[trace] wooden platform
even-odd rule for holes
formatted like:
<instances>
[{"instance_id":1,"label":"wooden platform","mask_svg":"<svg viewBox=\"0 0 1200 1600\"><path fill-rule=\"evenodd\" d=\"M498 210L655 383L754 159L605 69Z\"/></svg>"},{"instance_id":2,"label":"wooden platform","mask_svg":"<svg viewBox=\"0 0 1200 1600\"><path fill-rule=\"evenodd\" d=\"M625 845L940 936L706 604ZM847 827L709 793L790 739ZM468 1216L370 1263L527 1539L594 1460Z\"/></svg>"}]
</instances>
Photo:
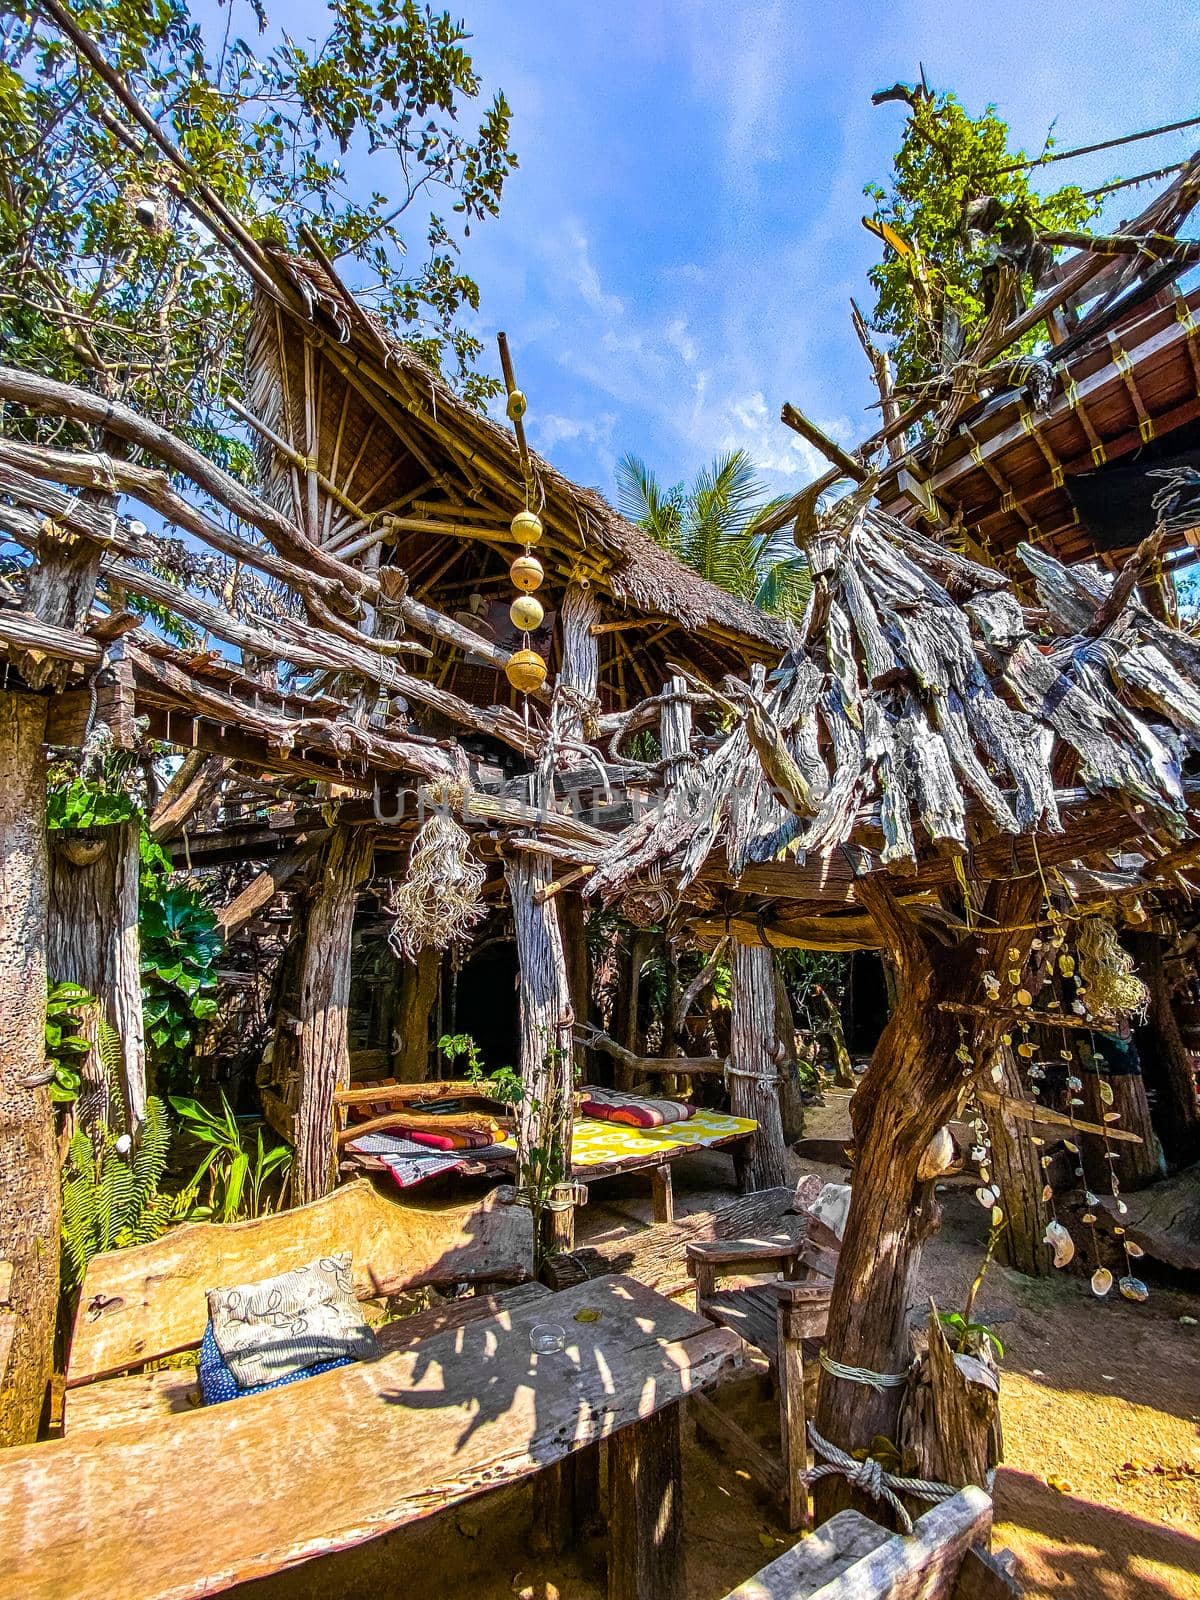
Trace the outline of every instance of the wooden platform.
<instances>
[{"instance_id":1,"label":"wooden platform","mask_svg":"<svg viewBox=\"0 0 1200 1600\"><path fill-rule=\"evenodd\" d=\"M154 1422L137 1431L16 1448L0 1454L0 1596L5 1600L191 1600L370 1539L473 1496L550 1468L585 1447L641 1424L653 1429L663 1462L678 1474L677 1402L739 1363L741 1341L627 1277L613 1276L431 1336L415 1347L315 1376L304 1383ZM669 1600L680 1591L668 1577L680 1528L646 1500L654 1472L639 1468L636 1440L610 1455L614 1524L611 1594ZM567 1348L553 1357L530 1354L529 1327L547 1320L566 1328Z\"/></svg>"}]
</instances>

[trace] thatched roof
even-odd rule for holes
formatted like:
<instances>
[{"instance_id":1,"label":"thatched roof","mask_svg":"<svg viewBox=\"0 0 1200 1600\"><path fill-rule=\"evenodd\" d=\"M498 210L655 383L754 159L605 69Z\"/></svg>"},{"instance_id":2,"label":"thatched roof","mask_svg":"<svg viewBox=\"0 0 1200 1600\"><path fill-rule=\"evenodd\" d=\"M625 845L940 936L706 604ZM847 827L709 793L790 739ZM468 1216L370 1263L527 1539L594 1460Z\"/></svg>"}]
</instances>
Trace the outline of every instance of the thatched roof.
<instances>
[{"instance_id":1,"label":"thatched roof","mask_svg":"<svg viewBox=\"0 0 1200 1600\"><path fill-rule=\"evenodd\" d=\"M1048 841L1047 861L1085 857L1120 838L1159 835L1175 843L1191 826L1184 768L1200 745L1200 642L1150 617L1125 584L1114 590L1026 546L1021 552L1042 605L1023 607L1009 578L947 549L896 520L851 500L812 531L807 546L816 584L798 644L773 674L721 692L740 713L739 725L700 765L662 811L636 824L600 856L586 892L615 900L639 883L664 881L681 890L712 871L712 854L720 846L725 880L751 891L782 895L839 911L853 900L845 879L882 866L915 891L948 881L954 856L968 872L994 876L1013 871L1016 840L1037 835ZM848 872L829 871L846 846L862 853Z\"/></svg>"},{"instance_id":2,"label":"thatched roof","mask_svg":"<svg viewBox=\"0 0 1200 1600\"><path fill-rule=\"evenodd\" d=\"M394 520L383 559L403 565L418 580L434 543L450 555L455 542L498 552L499 560L472 570L496 577L514 552L506 524L526 500L522 462L513 433L468 404L408 346L386 333L377 319L348 293L325 264L274 253L274 268L305 300L311 321L303 331L314 347L305 370L304 340L294 337L295 322L261 294L250 347L254 414L303 457L313 457L341 494L373 516ZM532 499L547 528L541 553L556 580L587 575L613 603L614 615L625 613L664 634L658 654L696 660L708 671L753 659L776 660L790 642L788 626L697 575L615 511L597 490L579 487L531 451ZM270 448L266 464L277 494L290 500L296 489L296 464ZM341 525L353 519L318 487L317 498L330 542L344 542ZM660 678L657 660L649 676Z\"/></svg>"}]
</instances>

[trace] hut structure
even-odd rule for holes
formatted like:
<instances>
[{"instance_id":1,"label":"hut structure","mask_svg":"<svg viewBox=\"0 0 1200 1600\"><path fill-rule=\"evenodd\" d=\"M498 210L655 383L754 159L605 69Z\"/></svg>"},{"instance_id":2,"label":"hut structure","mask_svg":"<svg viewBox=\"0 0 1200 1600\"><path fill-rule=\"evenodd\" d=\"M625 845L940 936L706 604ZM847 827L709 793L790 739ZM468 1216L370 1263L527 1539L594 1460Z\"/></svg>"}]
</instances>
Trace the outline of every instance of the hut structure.
<instances>
[{"instance_id":1,"label":"hut structure","mask_svg":"<svg viewBox=\"0 0 1200 1600\"><path fill-rule=\"evenodd\" d=\"M380 823L373 797L408 790L455 824L445 861L482 867L467 909L504 887L522 983L517 1057L530 1107L519 1128L523 1182L553 1143L559 1177L571 1121L573 1031L587 983L581 913L589 901L733 952L730 1104L759 1124L747 1181L764 1188L783 1177L778 1077L789 1025L778 1013L772 947L886 950L895 968L898 1000L854 1102L856 1167L822 1370L818 1433L848 1453L895 1431L913 1267L936 1214L939 1134L965 1107L1033 1114L998 1060L1012 1031L1041 1023L1035 974L1093 904L1151 894L1188 871L1196 852L1194 755L1200 735L1200 645L1149 605L1138 585L1160 542L1139 549L1115 578L1072 568L1026 536L1005 565L894 515L905 473L948 491L918 449L886 460L832 450L831 478L781 508L813 577L805 614L796 625L774 622L683 569L590 492L572 486L525 446L521 396L509 379L510 430L476 414L354 302L314 242L303 260L266 249L226 217L213 217L256 287L246 425L261 450L263 490L254 493L181 440L120 405L31 373L0 368L0 527L35 556L14 605L0 612L0 809L5 895L0 907L0 1169L20 1220L5 1225L18 1356L43 1347L54 1316L37 1277L38 1252L57 1248L51 1128L39 1067L50 879L44 832L44 744L80 745L102 717L118 741L151 732L187 757L157 822L167 836L219 792L225 849L255 858L256 872L221 916L232 932L289 885L295 909L289 987L276 1015L267 1105L296 1143L296 1196L318 1196L334 1183L333 1096L348 1083L353 920L376 856L402 859L423 822ZM541 519L550 676L509 690L517 639L504 625L516 513ZM953 453L985 368L1107 266L1089 252L1032 307L993 330L927 402ZM129 1003L105 953L128 936L113 871L109 901L93 905L86 961L118 1016ZM1142 257L1177 226L1200 191L1195 163L1132 234ZM204 631L206 646L185 649L145 624L129 597L143 596ZM198 549L227 563L224 605L162 574L186 572ZM96 442L63 446L39 435L36 418L68 419ZM173 544L128 513L140 505L187 537ZM857 486L834 506L818 507L818 491L846 476ZM1192 346L1172 309L1169 325L1180 372ZM136 1048L123 1066L131 1106L143 1090ZM250 796L271 801L277 814L246 821ZM28 1408L37 1392L36 1370L14 1402ZM621 809L633 793L654 799L639 815Z\"/></svg>"}]
</instances>

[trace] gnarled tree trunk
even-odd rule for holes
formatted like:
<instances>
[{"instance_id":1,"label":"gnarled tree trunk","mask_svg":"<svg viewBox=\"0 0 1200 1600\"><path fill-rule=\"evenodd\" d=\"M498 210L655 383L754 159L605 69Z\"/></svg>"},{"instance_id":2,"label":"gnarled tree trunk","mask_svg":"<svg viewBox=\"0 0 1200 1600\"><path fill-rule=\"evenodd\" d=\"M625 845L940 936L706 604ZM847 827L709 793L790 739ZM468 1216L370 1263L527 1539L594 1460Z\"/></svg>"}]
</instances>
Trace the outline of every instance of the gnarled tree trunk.
<instances>
[{"instance_id":1,"label":"gnarled tree trunk","mask_svg":"<svg viewBox=\"0 0 1200 1600\"><path fill-rule=\"evenodd\" d=\"M1007 1224L1000 1238L997 1254L1006 1265L1035 1278L1051 1274L1052 1254L1042 1240L1050 1214L1042 1196L1045 1183L1039 1148L1031 1142L1029 1125L998 1110L987 1117L992 1147L992 1171L998 1185ZM1003 1096L1020 1100L1026 1094L1010 1049L1001 1046L994 1057L1002 1066L1003 1078L1000 1088Z\"/></svg>"},{"instance_id":2,"label":"gnarled tree trunk","mask_svg":"<svg viewBox=\"0 0 1200 1600\"><path fill-rule=\"evenodd\" d=\"M957 1017L940 1009L941 1002L981 994L983 972L1017 964L1006 955L1011 946L1027 952L1030 932L1014 931L1029 922L1040 891L1027 880L989 885L977 927L953 947L930 945L899 906L881 875L859 880L859 899L872 916L896 964L897 1001L866 1073L851 1102L856 1148L851 1200L834 1288L826 1344L827 1354L842 1364L882 1374L904 1373L909 1365L908 1313L922 1244L937 1222L931 1184L917 1181L923 1150L940 1127L958 1114L972 1071L985 1070L1010 1019L1002 1009L980 1017L967 1037L972 1062L965 1064L956 1055L962 1037ZM876 1388L822 1371L816 1425L823 1437L850 1454L880 1434L895 1440L902 1388ZM816 1486L820 1521L850 1499L843 1480L826 1478Z\"/></svg>"},{"instance_id":3,"label":"gnarled tree trunk","mask_svg":"<svg viewBox=\"0 0 1200 1600\"><path fill-rule=\"evenodd\" d=\"M756 1120L758 1125L746 1174L747 1187L753 1190L776 1187L786 1182L786 1155L778 1094L777 1027L774 954L768 946L734 943L732 954L732 1025L730 1067L730 1097L733 1114Z\"/></svg>"},{"instance_id":4,"label":"gnarled tree trunk","mask_svg":"<svg viewBox=\"0 0 1200 1600\"><path fill-rule=\"evenodd\" d=\"M59 1174L52 1109L45 1086L29 1086L42 1076L45 1051L47 864L44 822L46 799L43 747L47 700L31 695L0 691L0 1446L31 1441L36 1437L52 1367L59 1275Z\"/></svg>"},{"instance_id":5,"label":"gnarled tree trunk","mask_svg":"<svg viewBox=\"0 0 1200 1600\"><path fill-rule=\"evenodd\" d=\"M291 1183L297 1203L309 1202L332 1190L335 1179L333 1095L350 1081L347 1018L351 971L351 942L357 888L367 874L372 852L372 838L368 829L337 826L332 831L315 880L315 891L309 903L295 1024L298 1086L295 1114L295 1157Z\"/></svg>"}]
</instances>

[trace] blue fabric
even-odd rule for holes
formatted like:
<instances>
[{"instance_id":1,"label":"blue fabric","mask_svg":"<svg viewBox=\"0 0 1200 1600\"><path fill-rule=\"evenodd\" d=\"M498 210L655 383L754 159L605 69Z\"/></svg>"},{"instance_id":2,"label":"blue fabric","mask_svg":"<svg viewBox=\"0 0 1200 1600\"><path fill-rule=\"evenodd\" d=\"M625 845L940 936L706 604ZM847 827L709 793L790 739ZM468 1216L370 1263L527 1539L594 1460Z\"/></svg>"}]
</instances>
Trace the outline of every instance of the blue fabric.
<instances>
[{"instance_id":1,"label":"blue fabric","mask_svg":"<svg viewBox=\"0 0 1200 1600\"><path fill-rule=\"evenodd\" d=\"M345 1357L319 1363L264 1384L240 1388L231 1370L224 1360L217 1345L210 1322L206 1327L199 1352L198 1373L203 1402L207 1405L219 1403L240 1397L259 1393L348 1364L351 1358Z\"/></svg>"}]
</instances>

